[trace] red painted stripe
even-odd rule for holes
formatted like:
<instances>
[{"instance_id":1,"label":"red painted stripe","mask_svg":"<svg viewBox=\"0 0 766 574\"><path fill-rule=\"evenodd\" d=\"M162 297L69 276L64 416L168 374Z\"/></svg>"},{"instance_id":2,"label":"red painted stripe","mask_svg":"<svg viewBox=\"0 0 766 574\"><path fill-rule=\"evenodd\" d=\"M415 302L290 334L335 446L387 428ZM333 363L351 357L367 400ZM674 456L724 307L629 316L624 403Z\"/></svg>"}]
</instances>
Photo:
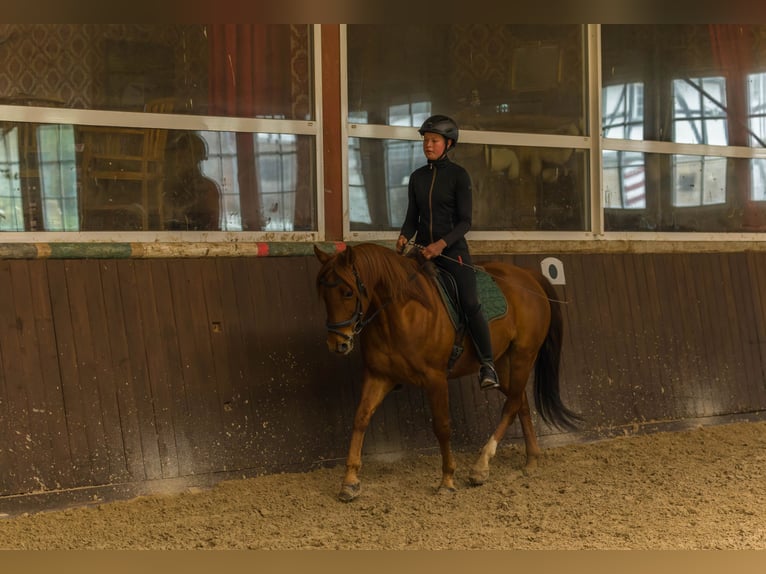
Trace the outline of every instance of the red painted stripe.
<instances>
[{"instance_id":1,"label":"red painted stripe","mask_svg":"<svg viewBox=\"0 0 766 574\"><path fill-rule=\"evenodd\" d=\"M336 253L340 253L346 249L346 244L343 242L335 242L334 244Z\"/></svg>"},{"instance_id":2,"label":"red painted stripe","mask_svg":"<svg viewBox=\"0 0 766 574\"><path fill-rule=\"evenodd\" d=\"M264 256L264 257L269 255L269 244L260 242L258 243L257 244L257 256L261 257Z\"/></svg>"}]
</instances>

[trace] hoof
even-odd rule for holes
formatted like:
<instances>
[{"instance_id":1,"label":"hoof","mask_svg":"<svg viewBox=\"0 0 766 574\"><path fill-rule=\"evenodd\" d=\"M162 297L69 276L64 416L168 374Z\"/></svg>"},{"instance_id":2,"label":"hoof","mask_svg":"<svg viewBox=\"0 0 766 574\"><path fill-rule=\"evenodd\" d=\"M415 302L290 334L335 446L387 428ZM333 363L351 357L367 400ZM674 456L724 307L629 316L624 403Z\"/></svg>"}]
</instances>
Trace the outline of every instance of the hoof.
<instances>
[{"instance_id":1,"label":"hoof","mask_svg":"<svg viewBox=\"0 0 766 574\"><path fill-rule=\"evenodd\" d=\"M361 484L359 482L352 484L343 484L340 491L338 495L338 499L343 502L351 502L360 495L361 489Z\"/></svg>"},{"instance_id":2,"label":"hoof","mask_svg":"<svg viewBox=\"0 0 766 574\"><path fill-rule=\"evenodd\" d=\"M449 487L441 486L437 488L436 494L440 496L445 496L454 495L457 491L458 490L454 487Z\"/></svg>"},{"instance_id":3,"label":"hoof","mask_svg":"<svg viewBox=\"0 0 766 574\"><path fill-rule=\"evenodd\" d=\"M469 476L469 481L472 486L480 486L484 484L487 480L489 476L489 471L480 471L474 470Z\"/></svg>"},{"instance_id":4,"label":"hoof","mask_svg":"<svg viewBox=\"0 0 766 574\"><path fill-rule=\"evenodd\" d=\"M535 473L539 468L537 459L530 459L523 468L523 475L527 476Z\"/></svg>"}]
</instances>

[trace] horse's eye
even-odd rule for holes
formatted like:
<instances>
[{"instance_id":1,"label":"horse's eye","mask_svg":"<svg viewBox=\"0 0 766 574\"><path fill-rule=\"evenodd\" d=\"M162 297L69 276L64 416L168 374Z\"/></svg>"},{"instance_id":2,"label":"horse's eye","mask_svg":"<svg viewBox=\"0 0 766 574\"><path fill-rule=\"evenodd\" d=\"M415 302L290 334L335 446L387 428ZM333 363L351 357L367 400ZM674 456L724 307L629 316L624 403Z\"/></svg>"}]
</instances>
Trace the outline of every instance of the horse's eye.
<instances>
[{"instance_id":1,"label":"horse's eye","mask_svg":"<svg viewBox=\"0 0 766 574\"><path fill-rule=\"evenodd\" d=\"M344 291L343 289L342 295L345 299L349 299L353 298L354 295L353 290L349 289L345 289Z\"/></svg>"}]
</instances>

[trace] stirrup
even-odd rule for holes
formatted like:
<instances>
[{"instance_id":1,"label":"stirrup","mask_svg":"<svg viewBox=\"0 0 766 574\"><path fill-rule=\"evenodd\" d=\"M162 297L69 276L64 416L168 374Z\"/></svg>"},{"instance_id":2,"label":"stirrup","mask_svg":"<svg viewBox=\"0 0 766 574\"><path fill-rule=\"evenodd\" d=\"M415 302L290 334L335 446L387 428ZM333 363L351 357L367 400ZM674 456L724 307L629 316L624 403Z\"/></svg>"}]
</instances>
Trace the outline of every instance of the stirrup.
<instances>
[{"instance_id":1,"label":"stirrup","mask_svg":"<svg viewBox=\"0 0 766 574\"><path fill-rule=\"evenodd\" d=\"M499 389L500 387L498 380L497 374L493 366L488 363L486 363L481 366L479 377L479 381L481 390Z\"/></svg>"}]
</instances>

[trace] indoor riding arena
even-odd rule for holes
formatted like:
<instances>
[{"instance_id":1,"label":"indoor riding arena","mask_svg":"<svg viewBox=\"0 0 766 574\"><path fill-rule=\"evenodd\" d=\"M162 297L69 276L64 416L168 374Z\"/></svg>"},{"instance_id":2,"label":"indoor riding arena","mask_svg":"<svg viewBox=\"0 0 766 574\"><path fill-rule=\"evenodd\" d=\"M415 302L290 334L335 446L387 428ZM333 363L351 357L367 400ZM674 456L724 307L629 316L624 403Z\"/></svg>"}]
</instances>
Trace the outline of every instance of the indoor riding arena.
<instances>
[{"instance_id":1,"label":"indoor riding arena","mask_svg":"<svg viewBox=\"0 0 766 574\"><path fill-rule=\"evenodd\" d=\"M253 25L12 24L0 29L0 74L0 525L0 549L481 550L639 550L766 549L766 240L766 28L758 25L446 25ZM318 248L333 257L370 242L393 250L407 205L407 175L424 163L418 125L431 113L449 113L462 128L452 159L468 169L473 185L473 227L467 238L477 267L496 260L542 273L556 294L547 298L563 319L558 384L562 403L582 418L578 428L563 431L541 417L530 377L527 394L542 455L536 468L527 467L522 426L516 420L496 449L484 484L475 485L470 471L500 420L504 394L480 390L476 374L448 379L451 441L457 465L454 491L439 489L443 465L428 396L419 386L397 385L373 414L363 442L360 495L350 503L338 500L366 363L359 348L344 356L328 349L328 316L318 291ZM428 59L441 55L446 69L431 73ZM43 46L59 73L34 56Z\"/></svg>"}]
</instances>

